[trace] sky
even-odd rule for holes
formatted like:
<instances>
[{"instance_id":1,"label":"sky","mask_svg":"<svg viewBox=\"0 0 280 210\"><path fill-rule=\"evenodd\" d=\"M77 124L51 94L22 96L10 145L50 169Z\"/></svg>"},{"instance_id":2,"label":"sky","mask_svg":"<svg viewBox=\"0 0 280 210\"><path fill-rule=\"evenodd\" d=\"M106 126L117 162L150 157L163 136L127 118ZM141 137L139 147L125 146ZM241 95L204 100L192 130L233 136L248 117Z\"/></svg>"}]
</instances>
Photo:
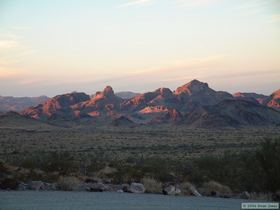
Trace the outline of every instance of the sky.
<instances>
[{"instance_id":1,"label":"sky","mask_svg":"<svg viewBox=\"0 0 280 210\"><path fill-rule=\"evenodd\" d=\"M115 91L122 91L126 90L138 92L152 91L160 87L167 87L173 89L195 79L206 82L215 90L223 90L233 93L238 91L270 94L280 87L280 0L274 0L95 0L50 0L46 1L30 0L0 0L0 95L25 96L35 96L44 95L51 96L74 91L79 91L91 94L103 89L107 85L111 85Z\"/></svg>"}]
</instances>

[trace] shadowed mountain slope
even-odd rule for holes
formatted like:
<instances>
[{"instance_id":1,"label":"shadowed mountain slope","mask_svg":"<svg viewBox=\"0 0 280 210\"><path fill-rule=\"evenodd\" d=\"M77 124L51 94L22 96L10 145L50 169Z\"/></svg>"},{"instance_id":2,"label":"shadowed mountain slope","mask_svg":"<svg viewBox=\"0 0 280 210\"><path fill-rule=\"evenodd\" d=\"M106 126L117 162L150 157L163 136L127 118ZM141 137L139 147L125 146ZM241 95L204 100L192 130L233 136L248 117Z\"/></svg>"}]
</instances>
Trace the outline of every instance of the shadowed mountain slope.
<instances>
[{"instance_id":1,"label":"shadowed mountain slope","mask_svg":"<svg viewBox=\"0 0 280 210\"><path fill-rule=\"evenodd\" d=\"M14 111L18 112L22 111L27 108L32 106L36 106L39 104L43 103L48 99L50 99L46 96L32 97L18 97L4 96L0 96L0 111L3 112Z\"/></svg>"}]
</instances>

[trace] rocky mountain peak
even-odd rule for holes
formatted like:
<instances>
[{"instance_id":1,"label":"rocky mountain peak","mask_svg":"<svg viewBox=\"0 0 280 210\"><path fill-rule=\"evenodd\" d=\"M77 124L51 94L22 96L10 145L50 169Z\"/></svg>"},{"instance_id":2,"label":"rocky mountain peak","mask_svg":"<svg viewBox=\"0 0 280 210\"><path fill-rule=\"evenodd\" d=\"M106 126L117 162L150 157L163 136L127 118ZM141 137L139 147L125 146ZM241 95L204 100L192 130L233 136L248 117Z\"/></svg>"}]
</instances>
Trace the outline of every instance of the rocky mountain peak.
<instances>
[{"instance_id":1,"label":"rocky mountain peak","mask_svg":"<svg viewBox=\"0 0 280 210\"><path fill-rule=\"evenodd\" d=\"M195 79L188 83L180 87L175 90L175 94L180 95L178 94L185 93L189 95L191 95L197 93L202 92L208 89L209 89L209 87L207 83L200 82L200 81Z\"/></svg>"},{"instance_id":2,"label":"rocky mountain peak","mask_svg":"<svg viewBox=\"0 0 280 210\"><path fill-rule=\"evenodd\" d=\"M276 90L278 91L273 92L269 98L268 97L267 103L266 105L279 111L280 111L280 89Z\"/></svg>"},{"instance_id":3,"label":"rocky mountain peak","mask_svg":"<svg viewBox=\"0 0 280 210\"><path fill-rule=\"evenodd\" d=\"M104 90L103 91L103 95L107 97L111 97L114 96L114 92L112 87L110 86L106 86Z\"/></svg>"},{"instance_id":4,"label":"rocky mountain peak","mask_svg":"<svg viewBox=\"0 0 280 210\"><path fill-rule=\"evenodd\" d=\"M160 95L164 97L171 97L173 95L172 91L168 88L160 88L155 91Z\"/></svg>"},{"instance_id":5,"label":"rocky mountain peak","mask_svg":"<svg viewBox=\"0 0 280 210\"><path fill-rule=\"evenodd\" d=\"M280 89L276 90L278 91L273 92L271 96L275 99L276 99L280 98Z\"/></svg>"},{"instance_id":6,"label":"rocky mountain peak","mask_svg":"<svg viewBox=\"0 0 280 210\"><path fill-rule=\"evenodd\" d=\"M111 98L115 96L113 89L111 86L106 86L103 91L100 91L96 92L95 97L93 97L94 101L95 99L106 98Z\"/></svg>"}]
</instances>

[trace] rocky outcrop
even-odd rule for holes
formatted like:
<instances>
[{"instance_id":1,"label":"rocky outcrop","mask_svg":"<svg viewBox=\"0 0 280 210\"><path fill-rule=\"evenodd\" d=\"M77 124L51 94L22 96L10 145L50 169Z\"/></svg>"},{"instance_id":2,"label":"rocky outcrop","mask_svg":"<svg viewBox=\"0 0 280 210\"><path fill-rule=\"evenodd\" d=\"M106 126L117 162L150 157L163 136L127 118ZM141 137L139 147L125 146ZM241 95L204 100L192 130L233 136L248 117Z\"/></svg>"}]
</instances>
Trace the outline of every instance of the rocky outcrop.
<instances>
[{"instance_id":1,"label":"rocky outcrop","mask_svg":"<svg viewBox=\"0 0 280 210\"><path fill-rule=\"evenodd\" d=\"M123 99L120 98L115 95L113 90L112 87L108 86L102 91L96 92L96 94L89 100L79 103L74 106L72 106L72 110L81 113L81 116L97 118L114 118L119 115L120 110Z\"/></svg>"},{"instance_id":2,"label":"rocky outcrop","mask_svg":"<svg viewBox=\"0 0 280 210\"><path fill-rule=\"evenodd\" d=\"M276 91L266 100L266 105L269 107L273 108L279 111L280 111L280 89Z\"/></svg>"},{"instance_id":3,"label":"rocky outcrop","mask_svg":"<svg viewBox=\"0 0 280 210\"><path fill-rule=\"evenodd\" d=\"M25 116L28 116L35 119L45 120L58 119L67 119L65 120L73 119L77 117L79 117L79 115L72 110L71 106L76 104L90 99L90 97L84 93L80 93L74 92L73 93L65 94L56 96L53 98L47 100L46 102L35 107L32 107L25 110L21 113Z\"/></svg>"}]
</instances>

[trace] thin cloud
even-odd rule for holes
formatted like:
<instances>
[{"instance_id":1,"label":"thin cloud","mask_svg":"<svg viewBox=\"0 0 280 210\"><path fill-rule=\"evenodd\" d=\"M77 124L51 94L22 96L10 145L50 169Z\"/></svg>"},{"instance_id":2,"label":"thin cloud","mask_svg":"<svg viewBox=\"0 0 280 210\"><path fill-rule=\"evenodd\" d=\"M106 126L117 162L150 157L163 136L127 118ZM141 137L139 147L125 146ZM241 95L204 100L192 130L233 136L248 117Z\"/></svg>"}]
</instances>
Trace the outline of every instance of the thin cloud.
<instances>
[{"instance_id":1,"label":"thin cloud","mask_svg":"<svg viewBox=\"0 0 280 210\"><path fill-rule=\"evenodd\" d=\"M5 49L9 49L18 47L19 45L18 41L14 40L0 40L0 50Z\"/></svg>"},{"instance_id":2,"label":"thin cloud","mask_svg":"<svg viewBox=\"0 0 280 210\"><path fill-rule=\"evenodd\" d=\"M1 66L0 68L0 80L3 79L17 78L18 77L23 75L23 72L19 71L9 70L5 69L1 69Z\"/></svg>"},{"instance_id":3,"label":"thin cloud","mask_svg":"<svg viewBox=\"0 0 280 210\"><path fill-rule=\"evenodd\" d=\"M235 8L234 9L234 10L242 12L245 15L254 15L262 13L271 6L271 1L253 0L249 0L251 1L244 1L244 3L239 6Z\"/></svg>"},{"instance_id":4,"label":"thin cloud","mask_svg":"<svg viewBox=\"0 0 280 210\"><path fill-rule=\"evenodd\" d=\"M27 79L25 80L19 81L20 86L21 85L30 86L36 85L40 85L44 82L47 82L45 80L39 79Z\"/></svg>"},{"instance_id":5,"label":"thin cloud","mask_svg":"<svg viewBox=\"0 0 280 210\"><path fill-rule=\"evenodd\" d=\"M182 70L185 71L185 70L202 69L209 68L214 66L216 67L223 63L226 57L226 55L213 55L205 57L199 58L184 59L180 59L174 60L164 64L162 67L155 68L151 69L147 69L143 71L135 73L136 75L141 74L148 74L153 73L157 74L164 73L173 72L177 72Z\"/></svg>"},{"instance_id":6,"label":"thin cloud","mask_svg":"<svg viewBox=\"0 0 280 210\"><path fill-rule=\"evenodd\" d=\"M181 7L195 7L206 6L218 3L219 2L223 0L177 0L177 5Z\"/></svg>"},{"instance_id":7,"label":"thin cloud","mask_svg":"<svg viewBox=\"0 0 280 210\"><path fill-rule=\"evenodd\" d=\"M273 15L268 18L268 22L271 23L279 23L280 21L280 14L275 14Z\"/></svg>"},{"instance_id":8,"label":"thin cloud","mask_svg":"<svg viewBox=\"0 0 280 210\"><path fill-rule=\"evenodd\" d=\"M119 8L134 6L139 5L144 5L151 4L151 3L155 1L153 0L133 0L131 1L130 1L120 5Z\"/></svg>"}]
</instances>

